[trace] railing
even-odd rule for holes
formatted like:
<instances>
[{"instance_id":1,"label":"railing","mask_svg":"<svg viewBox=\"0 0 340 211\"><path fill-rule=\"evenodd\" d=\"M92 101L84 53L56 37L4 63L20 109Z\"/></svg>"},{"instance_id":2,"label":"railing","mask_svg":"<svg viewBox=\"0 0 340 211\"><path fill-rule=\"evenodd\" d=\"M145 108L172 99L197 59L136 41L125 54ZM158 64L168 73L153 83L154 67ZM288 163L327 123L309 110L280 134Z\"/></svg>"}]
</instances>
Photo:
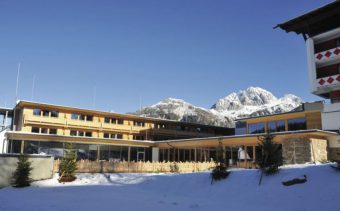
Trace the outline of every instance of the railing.
<instances>
[{"instance_id":1,"label":"railing","mask_svg":"<svg viewBox=\"0 0 340 211\"><path fill-rule=\"evenodd\" d=\"M325 62L338 58L340 58L340 47L337 47L335 48L321 52L315 54L315 59L316 63L321 63Z\"/></svg>"},{"instance_id":2,"label":"railing","mask_svg":"<svg viewBox=\"0 0 340 211\"><path fill-rule=\"evenodd\" d=\"M340 84L340 74L337 75L329 76L317 79L317 86L320 87L330 86Z\"/></svg>"},{"instance_id":3,"label":"railing","mask_svg":"<svg viewBox=\"0 0 340 211\"><path fill-rule=\"evenodd\" d=\"M210 170L215 167L216 163L212 162L129 162L121 161L123 162L103 161L96 161L82 160L77 162L77 172L80 173L122 173L126 172L139 173L149 173L154 172L152 173L169 172L181 172L185 173L202 171L206 171ZM60 160L56 160L54 166L54 172L58 172L59 167L60 163Z\"/></svg>"}]
</instances>

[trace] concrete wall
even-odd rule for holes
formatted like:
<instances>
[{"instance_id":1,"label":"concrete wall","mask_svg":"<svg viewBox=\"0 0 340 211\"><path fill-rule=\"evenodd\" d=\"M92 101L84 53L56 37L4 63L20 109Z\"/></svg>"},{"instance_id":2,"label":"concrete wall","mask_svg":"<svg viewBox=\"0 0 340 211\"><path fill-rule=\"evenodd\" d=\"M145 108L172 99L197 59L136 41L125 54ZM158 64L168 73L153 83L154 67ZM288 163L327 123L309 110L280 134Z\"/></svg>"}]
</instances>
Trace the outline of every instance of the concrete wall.
<instances>
[{"instance_id":1,"label":"concrete wall","mask_svg":"<svg viewBox=\"0 0 340 211\"><path fill-rule=\"evenodd\" d=\"M340 161L340 147L336 148L329 148L329 160L332 161Z\"/></svg>"},{"instance_id":2,"label":"concrete wall","mask_svg":"<svg viewBox=\"0 0 340 211\"><path fill-rule=\"evenodd\" d=\"M50 156L32 155L28 155L31 166L33 168L31 172L30 178L33 180L39 180L52 178L53 174L54 162L54 158ZM17 167L18 158L19 154L0 154L0 187L2 187L9 186L13 177L13 174Z\"/></svg>"}]
</instances>

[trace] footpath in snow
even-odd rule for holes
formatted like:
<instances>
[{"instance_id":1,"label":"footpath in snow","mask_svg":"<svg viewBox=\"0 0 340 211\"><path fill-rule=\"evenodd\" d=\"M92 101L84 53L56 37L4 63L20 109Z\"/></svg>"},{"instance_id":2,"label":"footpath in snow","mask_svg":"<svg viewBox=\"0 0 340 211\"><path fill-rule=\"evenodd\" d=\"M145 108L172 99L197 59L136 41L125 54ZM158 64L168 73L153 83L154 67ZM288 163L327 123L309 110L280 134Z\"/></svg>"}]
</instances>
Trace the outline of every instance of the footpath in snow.
<instances>
[{"instance_id":1,"label":"footpath in snow","mask_svg":"<svg viewBox=\"0 0 340 211\"><path fill-rule=\"evenodd\" d=\"M334 211L340 210L339 198L340 194L340 173L336 172L328 165L308 165L286 166L277 175L263 178L262 185L258 186L259 170L234 170L226 180L211 184L210 172L183 174L77 174L78 179L74 182L65 184L59 184L56 177L52 179L33 183L31 187L20 189L9 187L0 189L0 210L39 210L43 211L56 210L135 210L146 210L150 211L157 210L167 211L174 210L278 210ZM303 176L307 175L307 183L286 187L280 182Z\"/></svg>"}]
</instances>

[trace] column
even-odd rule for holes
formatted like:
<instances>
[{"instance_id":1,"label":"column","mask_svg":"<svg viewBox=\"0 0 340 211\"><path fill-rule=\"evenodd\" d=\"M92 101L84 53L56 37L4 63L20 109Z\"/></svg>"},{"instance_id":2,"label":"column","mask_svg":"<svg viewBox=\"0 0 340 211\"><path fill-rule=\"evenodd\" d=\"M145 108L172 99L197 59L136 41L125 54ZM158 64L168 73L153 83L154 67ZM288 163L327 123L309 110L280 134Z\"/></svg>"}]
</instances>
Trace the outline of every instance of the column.
<instances>
[{"instance_id":1,"label":"column","mask_svg":"<svg viewBox=\"0 0 340 211\"><path fill-rule=\"evenodd\" d=\"M128 150L128 162L130 162L131 156L131 147L129 145Z\"/></svg>"},{"instance_id":2,"label":"column","mask_svg":"<svg viewBox=\"0 0 340 211\"><path fill-rule=\"evenodd\" d=\"M159 162L159 148L157 147L152 147L152 162Z\"/></svg>"},{"instance_id":3,"label":"column","mask_svg":"<svg viewBox=\"0 0 340 211\"><path fill-rule=\"evenodd\" d=\"M24 152L24 145L25 141L23 139L21 142L21 146L20 153L23 154Z\"/></svg>"},{"instance_id":4,"label":"column","mask_svg":"<svg viewBox=\"0 0 340 211\"><path fill-rule=\"evenodd\" d=\"M245 162L245 168L247 168L248 161L246 160L248 160L247 151L247 145L244 146Z\"/></svg>"}]
</instances>

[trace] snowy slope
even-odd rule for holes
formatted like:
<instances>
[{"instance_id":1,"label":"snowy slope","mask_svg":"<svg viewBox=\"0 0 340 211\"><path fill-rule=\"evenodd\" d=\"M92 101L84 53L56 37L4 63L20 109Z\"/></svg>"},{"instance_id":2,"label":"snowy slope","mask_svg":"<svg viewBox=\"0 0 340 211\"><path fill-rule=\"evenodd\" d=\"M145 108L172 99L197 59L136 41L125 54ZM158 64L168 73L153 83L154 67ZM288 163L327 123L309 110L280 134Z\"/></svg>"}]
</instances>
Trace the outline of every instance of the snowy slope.
<instances>
[{"instance_id":1,"label":"snowy slope","mask_svg":"<svg viewBox=\"0 0 340 211\"><path fill-rule=\"evenodd\" d=\"M195 106L181 99L169 98L161 101L153 105L145 107L133 114L145 116L182 121L220 126L234 126L234 120L238 118L255 116L272 114L286 112L290 111L300 106L302 102L302 99L292 94L288 94L281 98L278 98L268 91L258 87L249 87L248 89L232 93L225 97L219 100L209 109Z\"/></svg>"},{"instance_id":2,"label":"snowy slope","mask_svg":"<svg viewBox=\"0 0 340 211\"><path fill-rule=\"evenodd\" d=\"M127 210L160 210L165 211L176 210L180 211L195 210L229 210L233 211L248 210L266 210L285 211L289 210L312 211L318 211L322 210L333 211L340 210L338 199L340 194L340 173L336 172L327 165L301 165L297 166L284 167L279 174L269 177L264 177L261 187L258 184L259 174L258 170L234 170L226 180L215 183L211 186L209 173L173 174L88 174L77 175L81 179L66 185L57 183L56 178L50 180L35 182L32 187L22 189L8 188L0 189L0 209L5 211L26 210L48 211L53 210ZM307 183L288 187L283 186L280 182L303 176L307 175Z\"/></svg>"}]
</instances>

